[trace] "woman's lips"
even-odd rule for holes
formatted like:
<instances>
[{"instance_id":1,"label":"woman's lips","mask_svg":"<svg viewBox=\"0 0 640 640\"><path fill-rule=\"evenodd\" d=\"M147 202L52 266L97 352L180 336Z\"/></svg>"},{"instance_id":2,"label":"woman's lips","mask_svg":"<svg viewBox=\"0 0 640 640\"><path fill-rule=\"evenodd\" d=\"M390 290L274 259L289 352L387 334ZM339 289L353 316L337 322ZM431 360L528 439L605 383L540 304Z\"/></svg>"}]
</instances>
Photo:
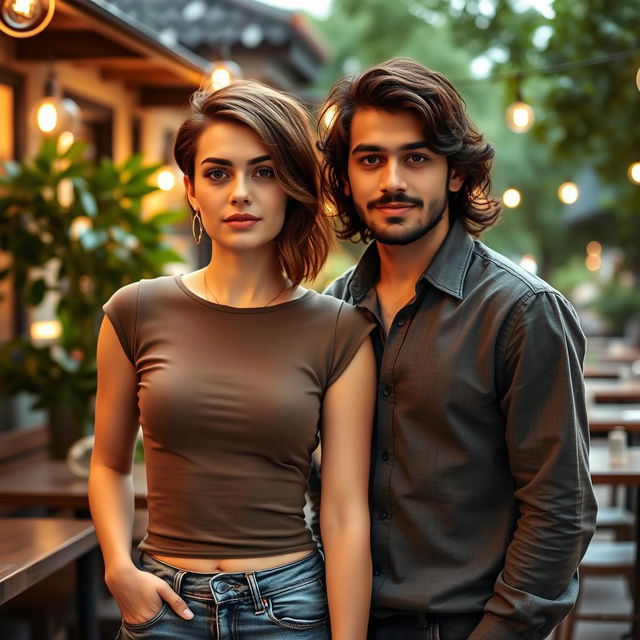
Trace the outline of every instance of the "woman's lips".
<instances>
[{"instance_id":1,"label":"woman's lips","mask_svg":"<svg viewBox=\"0 0 640 640\"><path fill-rule=\"evenodd\" d=\"M259 218L250 214L242 213L244 214L234 214L225 218L224 223L234 229L247 229L252 227L261 220Z\"/></svg>"}]
</instances>

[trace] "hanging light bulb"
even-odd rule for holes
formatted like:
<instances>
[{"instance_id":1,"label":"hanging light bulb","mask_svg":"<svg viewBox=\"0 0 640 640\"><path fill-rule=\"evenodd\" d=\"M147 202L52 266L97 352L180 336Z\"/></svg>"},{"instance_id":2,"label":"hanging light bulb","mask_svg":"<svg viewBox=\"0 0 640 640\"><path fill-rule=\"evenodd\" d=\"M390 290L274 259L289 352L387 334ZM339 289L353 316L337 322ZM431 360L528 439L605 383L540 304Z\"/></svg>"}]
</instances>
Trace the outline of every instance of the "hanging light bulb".
<instances>
[{"instance_id":1,"label":"hanging light bulb","mask_svg":"<svg viewBox=\"0 0 640 640\"><path fill-rule=\"evenodd\" d=\"M241 67L236 63L230 60L216 60L208 71L208 80L206 83L208 89L214 91L218 90L227 86L235 80L243 77L243 73Z\"/></svg>"},{"instance_id":2,"label":"hanging light bulb","mask_svg":"<svg viewBox=\"0 0 640 640\"><path fill-rule=\"evenodd\" d=\"M0 31L17 38L24 38L34 36L46 28L51 21L55 8L55 0L0 0Z\"/></svg>"},{"instance_id":3,"label":"hanging light bulb","mask_svg":"<svg viewBox=\"0 0 640 640\"><path fill-rule=\"evenodd\" d=\"M65 132L65 142L69 141L69 135L73 136L73 132L77 129L80 121L80 110L77 104L69 98L59 99L54 73L52 70L45 85L44 97L35 106L33 112L33 119L35 128L38 132L50 135Z\"/></svg>"},{"instance_id":4,"label":"hanging light bulb","mask_svg":"<svg viewBox=\"0 0 640 640\"><path fill-rule=\"evenodd\" d=\"M639 91L640 91L640 69L639 67L636 77L636 84Z\"/></svg>"},{"instance_id":5,"label":"hanging light bulb","mask_svg":"<svg viewBox=\"0 0 640 640\"><path fill-rule=\"evenodd\" d=\"M562 203L569 205L574 203L578 200L579 196L579 190L577 185L571 181L567 181L560 185L558 189L558 197Z\"/></svg>"},{"instance_id":6,"label":"hanging light bulb","mask_svg":"<svg viewBox=\"0 0 640 640\"><path fill-rule=\"evenodd\" d=\"M535 121L535 115L532 107L523 100L520 85L521 79L517 77L516 94L516 100L507 108L505 116L507 125L511 130L517 133L523 133L530 130Z\"/></svg>"},{"instance_id":7,"label":"hanging light bulb","mask_svg":"<svg viewBox=\"0 0 640 640\"><path fill-rule=\"evenodd\" d=\"M640 162L635 162L630 165L628 169L628 177L631 182L637 185L640 185Z\"/></svg>"}]
</instances>

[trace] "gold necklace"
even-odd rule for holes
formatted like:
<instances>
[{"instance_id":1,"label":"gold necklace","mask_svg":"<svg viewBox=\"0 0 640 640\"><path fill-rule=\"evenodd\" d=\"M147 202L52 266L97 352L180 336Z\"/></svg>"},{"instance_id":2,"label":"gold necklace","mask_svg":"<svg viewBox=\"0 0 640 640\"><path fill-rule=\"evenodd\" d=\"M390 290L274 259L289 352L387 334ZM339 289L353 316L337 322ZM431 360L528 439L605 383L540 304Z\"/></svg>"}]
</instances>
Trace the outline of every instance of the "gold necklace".
<instances>
[{"instance_id":1,"label":"gold necklace","mask_svg":"<svg viewBox=\"0 0 640 640\"><path fill-rule=\"evenodd\" d=\"M211 296L216 304L221 304L218 299L210 288L207 283L206 276L207 271L205 268L203 271L203 280L205 289ZM278 292L275 296L262 306L266 307L272 304L287 288L287 282L285 279L285 284Z\"/></svg>"}]
</instances>

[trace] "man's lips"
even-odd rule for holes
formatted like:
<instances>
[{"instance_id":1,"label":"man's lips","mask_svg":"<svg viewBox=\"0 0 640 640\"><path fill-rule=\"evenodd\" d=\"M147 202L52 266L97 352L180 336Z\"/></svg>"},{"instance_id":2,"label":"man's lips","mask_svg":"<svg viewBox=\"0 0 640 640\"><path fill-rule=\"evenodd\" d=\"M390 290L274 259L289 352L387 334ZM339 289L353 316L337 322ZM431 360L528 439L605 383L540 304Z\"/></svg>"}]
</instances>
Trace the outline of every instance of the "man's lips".
<instances>
[{"instance_id":1,"label":"man's lips","mask_svg":"<svg viewBox=\"0 0 640 640\"><path fill-rule=\"evenodd\" d=\"M395 213L395 214L405 212L415 207L416 205L411 203L401 202L392 202L394 203L380 204L376 205L374 208L382 212Z\"/></svg>"}]
</instances>

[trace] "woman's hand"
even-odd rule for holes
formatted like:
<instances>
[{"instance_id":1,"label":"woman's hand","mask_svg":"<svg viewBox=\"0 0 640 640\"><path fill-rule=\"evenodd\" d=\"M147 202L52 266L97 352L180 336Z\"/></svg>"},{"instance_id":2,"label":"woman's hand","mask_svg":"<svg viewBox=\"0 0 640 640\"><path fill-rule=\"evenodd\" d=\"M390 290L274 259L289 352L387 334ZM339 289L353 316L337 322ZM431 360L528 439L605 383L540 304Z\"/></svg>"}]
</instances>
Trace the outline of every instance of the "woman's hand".
<instances>
[{"instance_id":1,"label":"woman's hand","mask_svg":"<svg viewBox=\"0 0 640 640\"><path fill-rule=\"evenodd\" d=\"M124 621L131 624L140 624L152 619L159 612L165 600L178 616L188 620L193 619L193 614L183 599L162 579L146 571L141 571L131 564L131 567L111 573L104 578L121 612Z\"/></svg>"}]
</instances>

